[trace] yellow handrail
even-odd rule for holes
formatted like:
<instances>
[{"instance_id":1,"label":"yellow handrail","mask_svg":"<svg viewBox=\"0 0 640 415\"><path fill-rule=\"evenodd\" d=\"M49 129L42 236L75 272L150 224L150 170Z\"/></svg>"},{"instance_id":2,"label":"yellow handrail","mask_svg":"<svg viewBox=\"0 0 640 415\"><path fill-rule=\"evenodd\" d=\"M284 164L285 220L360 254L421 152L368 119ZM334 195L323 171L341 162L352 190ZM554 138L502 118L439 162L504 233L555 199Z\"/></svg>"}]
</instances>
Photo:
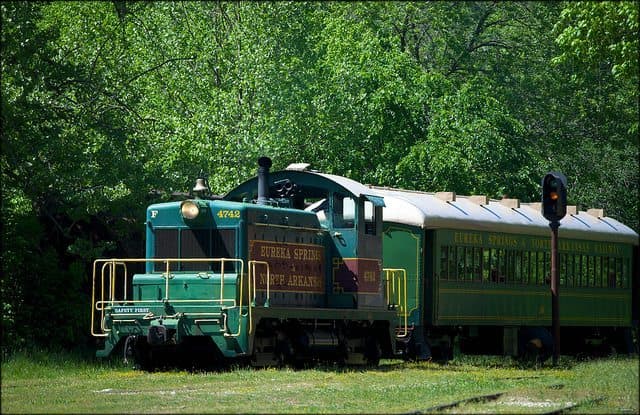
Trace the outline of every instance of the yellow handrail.
<instances>
[{"instance_id":1,"label":"yellow handrail","mask_svg":"<svg viewBox=\"0 0 640 415\"><path fill-rule=\"evenodd\" d=\"M264 306L267 307L269 306L270 296L270 272L269 263L265 261L252 260L249 261L250 267L250 276L252 276L253 288L253 295L252 299L254 306L257 297L256 290L256 285L255 276L256 274L255 269L256 265L262 265L266 266L266 296Z\"/></svg>"},{"instance_id":2,"label":"yellow handrail","mask_svg":"<svg viewBox=\"0 0 640 415\"><path fill-rule=\"evenodd\" d=\"M249 263L248 288L248 295L251 296L252 300L249 304L248 310L249 320L249 333L252 333L253 329L252 308L256 306L256 283L255 279L256 271L256 265L262 265L266 266L267 278L266 297L265 301L264 306L268 306L270 297L270 268L268 262L255 260L251 260ZM252 293L251 286L253 282L253 291Z\"/></svg>"},{"instance_id":3,"label":"yellow handrail","mask_svg":"<svg viewBox=\"0 0 640 415\"><path fill-rule=\"evenodd\" d=\"M175 262L217 262L221 264L220 299L190 300L173 300L172 303L215 302L222 304L229 302L234 308L236 304L236 299L224 299L224 263L233 262L240 264L240 276L239 280L240 288L240 309L242 305L242 288L244 280L244 260L235 258L137 258L133 259L96 259L93 264L92 287L91 330L92 337L107 337L110 330L104 326L105 305L114 306L116 301L125 301L129 304L164 302L169 301L169 282L174 276L171 272L171 264ZM127 300L127 287L128 271L127 264L135 262L141 263L156 262L166 262L166 269L162 276L165 280L165 295L163 300ZM116 266L123 266L123 292L122 299L116 300ZM99 264L102 264L100 272L100 301L96 300L96 289L97 269ZM96 316L96 311L100 311L100 332L96 332L95 322ZM105 298L105 277L109 279L109 296ZM108 268L108 276L105 274Z\"/></svg>"},{"instance_id":4,"label":"yellow handrail","mask_svg":"<svg viewBox=\"0 0 640 415\"><path fill-rule=\"evenodd\" d=\"M243 286L244 268L244 264L242 261L242 270L240 279L239 298L238 328L237 333L226 333L225 329L227 328L226 317L224 319L224 327L223 331L225 331L223 334L224 337L237 337L240 335L242 328L242 318L241 313L243 302ZM224 261L221 268L221 297L220 301L223 301L222 294L223 290L224 268ZM249 326L251 331L251 304L249 304ZM250 292L250 285L247 290ZM250 277L249 276L247 281L250 281ZM249 286L250 282L248 282Z\"/></svg>"},{"instance_id":5,"label":"yellow handrail","mask_svg":"<svg viewBox=\"0 0 640 415\"><path fill-rule=\"evenodd\" d=\"M255 260L251 260L248 264L247 292L248 297L252 296L252 301L248 303L248 333L252 333L253 327L252 309L256 306L256 284L255 280L256 270L256 265L262 265L266 266L267 277L266 282L266 298L263 307L268 307L270 296L270 270L268 262ZM225 333L224 337L237 337L241 334L242 328L242 319L239 315L238 322L238 329L237 333ZM243 295L243 274L241 274L240 288L239 293L240 302L239 306L239 310L242 310L243 300L244 296ZM253 284L253 291L252 288L252 282Z\"/></svg>"},{"instance_id":6,"label":"yellow handrail","mask_svg":"<svg viewBox=\"0 0 640 415\"><path fill-rule=\"evenodd\" d=\"M396 336L399 338L405 338L408 334L407 289L407 274L405 269L384 268L383 270L385 273L387 306L395 305L399 306L398 313L399 316L404 317L403 334ZM393 298L397 295L397 303L392 302ZM396 279L398 287L396 290Z\"/></svg>"}]
</instances>

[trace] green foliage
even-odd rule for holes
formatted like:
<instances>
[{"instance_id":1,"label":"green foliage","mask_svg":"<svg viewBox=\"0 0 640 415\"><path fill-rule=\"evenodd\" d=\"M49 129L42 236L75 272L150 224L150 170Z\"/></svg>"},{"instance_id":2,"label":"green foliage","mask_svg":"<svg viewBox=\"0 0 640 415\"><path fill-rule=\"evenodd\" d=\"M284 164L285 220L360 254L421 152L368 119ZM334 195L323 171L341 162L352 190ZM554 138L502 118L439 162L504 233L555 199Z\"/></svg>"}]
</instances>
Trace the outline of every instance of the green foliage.
<instances>
[{"instance_id":1,"label":"green foliage","mask_svg":"<svg viewBox=\"0 0 640 415\"><path fill-rule=\"evenodd\" d=\"M638 105L638 55L640 34L637 2L570 2L565 4L553 29L559 49L551 60L555 67L564 73L568 90L559 123L566 126L556 140L554 151L558 153L557 162L570 179L573 202L585 206L603 206L609 214L623 221L636 230L640 228L637 209L639 173L638 168L639 121L640 117Z\"/></svg>"},{"instance_id":2,"label":"green foliage","mask_svg":"<svg viewBox=\"0 0 640 415\"><path fill-rule=\"evenodd\" d=\"M110 255L141 257L145 205L190 189L198 172L206 171L213 193L223 193L254 174L257 156L270 155L279 169L292 162L311 161L314 168L370 183L430 191L446 190L538 200L540 177L549 170L562 170L569 179L569 202L588 207L605 207L608 213L638 230L638 2L365 2L361 3L93 2L3 2L0 8L2 15L2 152L2 250L3 347L19 348L26 343L84 343L87 329L89 270L94 257ZM613 183L615 191L608 190L602 183ZM51 321L37 325L45 314Z\"/></svg>"},{"instance_id":3,"label":"green foliage","mask_svg":"<svg viewBox=\"0 0 640 415\"><path fill-rule=\"evenodd\" d=\"M638 55L640 27L639 20L639 6L637 1L629 1L615 2L609 1L597 2L582 1L566 3L554 28L557 35L556 41L565 51L553 61L560 62L574 59L589 66L598 67L604 64L614 77L619 79L630 78L638 78Z\"/></svg>"},{"instance_id":4,"label":"green foliage","mask_svg":"<svg viewBox=\"0 0 640 415\"><path fill-rule=\"evenodd\" d=\"M507 109L491 95L484 79L474 79L462 86L455 96L446 96L432 107L432 116L431 127L426 141L414 146L408 156L401 161L397 169L407 175L404 179L404 186L418 186L435 191L453 190L463 194L489 194L495 197L499 197L511 192L516 195L527 195L527 190L533 186L527 171L527 149L522 139L523 126L518 120L511 117Z\"/></svg>"}]
</instances>

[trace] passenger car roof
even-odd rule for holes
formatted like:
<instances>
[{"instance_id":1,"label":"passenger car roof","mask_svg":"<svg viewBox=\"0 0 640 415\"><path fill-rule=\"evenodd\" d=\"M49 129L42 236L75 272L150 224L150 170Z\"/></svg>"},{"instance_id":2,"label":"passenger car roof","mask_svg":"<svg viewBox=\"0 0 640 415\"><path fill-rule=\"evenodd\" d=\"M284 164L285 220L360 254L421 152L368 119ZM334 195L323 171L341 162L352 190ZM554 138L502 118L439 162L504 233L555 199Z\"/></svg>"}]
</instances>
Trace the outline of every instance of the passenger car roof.
<instances>
[{"instance_id":1,"label":"passenger car roof","mask_svg":"<svg viewBox=\"0 0 640 415\"><path fill-rule=\"evenodd\" d=\"M540 203L521 203L516 199L490 200L480 197L449 195L442 197L437 193L418 192L399 189L371 187L385 198L384 221L431 229L457 229L541 235L549 235L548 221L542 216ZM598 217L593 214L577 210L569 213L560 221L559 236L564 238L598 240L602 241L638 244L638 234L626 225L610 217Z\"/></svg>"}]
</instances>

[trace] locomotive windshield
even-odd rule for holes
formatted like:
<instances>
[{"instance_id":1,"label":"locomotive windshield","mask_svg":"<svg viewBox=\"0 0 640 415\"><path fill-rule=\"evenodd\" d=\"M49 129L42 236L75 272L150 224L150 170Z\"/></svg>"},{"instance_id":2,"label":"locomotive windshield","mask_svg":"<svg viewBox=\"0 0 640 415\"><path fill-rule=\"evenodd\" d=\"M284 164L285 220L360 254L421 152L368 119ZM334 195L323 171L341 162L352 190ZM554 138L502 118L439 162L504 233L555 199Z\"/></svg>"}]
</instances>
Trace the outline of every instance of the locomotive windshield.
<instances>
[{"instance_id":1,"label":"locomotive windshield","mask_svg":"<svg viewBox=\"0 0 640 415\"><path fill-rule=\"evenodd\" d=\"M236 234L235 229L190 229L156 229L155 234L155 258L236 258L235 242ZM220 272L220 263L184 262L178 262L171 265L172 271L209 271ZM156 263L154 271L164 271L166 266L162 263Z\"/></svg>"}]
</instances>

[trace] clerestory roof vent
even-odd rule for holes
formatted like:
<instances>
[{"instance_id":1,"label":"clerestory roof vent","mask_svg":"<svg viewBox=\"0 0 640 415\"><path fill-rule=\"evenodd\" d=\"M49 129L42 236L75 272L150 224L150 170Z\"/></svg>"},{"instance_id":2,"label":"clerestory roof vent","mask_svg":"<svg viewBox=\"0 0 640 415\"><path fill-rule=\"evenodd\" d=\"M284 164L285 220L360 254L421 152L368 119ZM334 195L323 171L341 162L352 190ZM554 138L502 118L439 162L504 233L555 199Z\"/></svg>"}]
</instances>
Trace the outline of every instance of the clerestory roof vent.
<instances>
[{"instance_id":1,"label":"clerestory roof vent","mask_svg":"<svg viewBox=\"0 0 640 415\"><path fill-rule=\"evenodd\" d=\"M489 204L489 200L488 196L484 195L473 195L468 197L469 201L478 205L485 205Z\"/></svg>"},{"instance_id":2,"label":"clerestory roof vent","mask_svg":"<svg viewBox=\"0 0 640 415\"><path fill-rule=\"evenodd\" d=\"M600 218L605 217L605 213L604 209L597 209L591 208L593 209L588 209L586 213L596 218Z\"/></svg>"},{"instance_id":3,"label":"clerestory roof vent","mask_svg":"<svg viewBox=\"0 0 640 415\"><path fill-rule=\"evenodd\" d=\"M454 192L435 192L435 197L446 202L451 202L456 200L456 193Z\"/></svg>"},{"instance_id":4,"label":"clerestory roof vent","mask_svg":"<svg viewBox=\"0 0 640 415\"><path fill-rule=\"evenodd\" d=\"M518 199L508 198L504 198L499 201L499 203L507 207L512 209L516 209L520 207L520 200Z\"/></svg>"}]
</instances>

